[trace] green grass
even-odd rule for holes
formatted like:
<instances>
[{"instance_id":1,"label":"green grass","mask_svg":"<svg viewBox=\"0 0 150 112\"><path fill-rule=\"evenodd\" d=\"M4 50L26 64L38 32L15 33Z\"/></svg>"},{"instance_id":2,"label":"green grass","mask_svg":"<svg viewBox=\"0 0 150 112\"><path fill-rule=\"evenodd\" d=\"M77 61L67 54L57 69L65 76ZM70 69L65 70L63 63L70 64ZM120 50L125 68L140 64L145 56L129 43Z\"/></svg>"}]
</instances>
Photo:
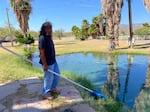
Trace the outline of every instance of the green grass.
<instances>
[{"instance_id":1,"label":"green grass","mask_svg":"<svg viewBox=\"0 0 150 112\"><path fill-rule=\"evenodd\" d=\"M107 96L106 95L106 100L103 100L99 98L100 99L96 99L92 96L86 91L85 91L82 89L78 87L76 87L80 92L81 95L84 100L84 102L88 104L93 108L97 111L95 112L122 112L122 108L123 106L122 104ZM128 112L127 110L126 112Z\"/></svg>"},{"instance_id":2,"label":"green grass","mask_svg":"<svg viewBox=\"0 0 150 112\"><path fill-rule=\"evenodd\" d=\"M62 72L63 76L68 78L74 81L75 82L79 83L79 84L83 85L83 86L93 90L94 89L95 89L91 82L87 77L81 76L79 74L77 75L73 73L69 72L63 72L63 74Z\"/></svg>"},{"instance_id":3,"label":"green grass","mask_svg":"<svg viewBox=\"0 0 150 112\"><path fill-rule=\"evenodd\" d=\"M0 66L1 64L0 71L0 83L11 81L15 81L21 79L31 77L41 77L43 73L42 72L42 71L32 67L32 65L15 56L11 54L7 55L9 54L4 54L0 55Z\"/></svg>"},{"instance_id":4,"label":"green grass","mask_svg":"<svg viewBox=\"0 0 150 112\"><path fill-rule=\"evenodd\" d=\"M107 96L106 95L106 99L105 101L99 98L96 100L93 95L92 97L89 92L85 90L84 91L81 87L74 85L80 92L81 95L84 100L84 102L88 104L93 108L97 111L95 112L121 112L122 106L122 104L118 102ZM76 74L74 74L70 72L66 72L68 71L64 72L63 71L62 75L82 85L88 88L89 89L93 90L95 89L93 84L91 82L87 77L80 76Z\"/></svg>"}]
</instances>

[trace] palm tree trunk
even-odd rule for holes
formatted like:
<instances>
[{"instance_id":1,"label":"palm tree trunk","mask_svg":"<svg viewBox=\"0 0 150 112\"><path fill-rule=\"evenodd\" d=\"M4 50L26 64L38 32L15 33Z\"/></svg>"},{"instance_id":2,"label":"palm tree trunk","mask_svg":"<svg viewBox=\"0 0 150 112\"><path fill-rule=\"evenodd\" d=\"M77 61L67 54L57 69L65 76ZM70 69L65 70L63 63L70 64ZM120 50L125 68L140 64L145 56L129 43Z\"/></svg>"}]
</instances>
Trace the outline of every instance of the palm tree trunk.
<instances>
[{"instance_id":1,"label":"palm tree trunk","mask_svg":"<svg viewBox=\"0 0 150 112\"><path fill-rule=\"evenodd\" d=\"M114 39L114 29L112 16L108 16L110 17L107 17L107 20L108 24L107 22L108 26L108 30L109 44L109 48L108 46L109 50L113 50L112 47Z\"/></svg>"},{"instance_id":2,"label":"palm tree trunk","mask_svg":"<svg viewBox=\"0 0 150 112\"><path fill-rule=\"evenodd\" d=\"M113 17L114 21L114 33L115 43L118 47L119 45L119 27L121 16L121 11L123 4L123 0L119 0L119 1L116 0L114 6L115 8L113 9L115 9Z\"/></svg>"},{"instance_id":3,"label":"palm tree trunk","mask_svg":"<svg viewBox=\"0 0 150 112\"><path fill-rule=\"evenodd\" d=\"M114 22L113 17L115 8L114 10L115 6L114 8L114 1L112 0L101 0L102 6L103 14L106 18L107 19L107 23L108 27L107 26L108 30L107 28L108 34L107 32L109 39L109 44L108 48L109 50L113 50L112 45L113 45L114 33L114 25L113 27L114 23L113 25Z\"/></svg>"},{"instance_id":4,"label":"palm tree trunk","mask_svg":"<svg viewBox=\"0 0 150 112\"><path fill-rule=\"evenodd\" d=\"M107 19L108 31L107 29L108 33L109 41L110 41L109 46L109 50L113 50L117 44L119 47L119 25L121 16L120 12L121 14L122 5L123 7L123 0L101 0L102 6L103 14L106 18ZM115 40L116 42L113 41Z\"/></svg>"}]
</instances>

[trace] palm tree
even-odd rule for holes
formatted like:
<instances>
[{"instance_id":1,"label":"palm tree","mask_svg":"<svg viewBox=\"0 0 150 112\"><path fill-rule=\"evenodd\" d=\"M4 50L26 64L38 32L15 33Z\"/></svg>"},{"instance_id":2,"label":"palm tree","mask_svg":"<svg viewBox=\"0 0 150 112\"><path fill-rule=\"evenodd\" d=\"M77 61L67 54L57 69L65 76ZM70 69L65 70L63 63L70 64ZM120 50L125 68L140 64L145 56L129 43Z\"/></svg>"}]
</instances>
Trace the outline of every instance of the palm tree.
<instances>
[{"instance_id":1,"label":"palm tree","mask_svg":"<svg viewBox=\"0 0 150 112\"><path fill-rule=\"evenodd\" d=\"M26 37L28 29L29 29L28 20L29 20L29 16L32 10L30 3L30 0L10 0L10 3L13 10L16 15L17 19L19 23L19 25L23 35L25 36L23 37Z\"/></svg>"},{"instance_id":2,"label":"palm tree","mask_svg":"<svg viewBox=\"0 0 150 112\"><path fill-rule=\"evenodd\" d=\"M97 26L98 30L98 35L104 35L104 33L103 26L104 28L103 23L103 14L99 14L98 16L93 18L92 20L93 24L95 24Z\"/></svg>"},{"instance_id":3,"label":"palm tree","mask_svg":"<svg viewBox=\"0 0 150 112\"><path fill-rule=\"evenodd\" d=\"M89 26L88 33L91 37L92 36L93 39L95 39L97 35L98 29L96 25L94 24L92 24Z\"/></svg>"},{"instance_id":4,"label":"palm tree","mask_svg":"<svg viewBox=\"0 0 150 112\"><path fill-rule=\"evenodd\" d=\"M95 25L98 30L96 35L98 35L96 36L100 35L99 28L98 20L97 17L93 17L92 19L92 23Z\"/></svg>"},{"instance_id":5,"label":"palm tree","mask_svg":"<svg viewBox=\"0 0 150 112\"><path fill-rule=\"evenodd\" d=\"M97 17L98 24L99 28L100 35L103 35L103 14L99 14Z\"/></svg>"},{"instance_id":6,"label":"palm tree","mask_svg":"<svg viewBox=\"0 0 150 112\"><path fill-rule=\"evenodd\" d=\"M88 21L85 19L83 20L82 21L82 28L87 29L88 29L89 25Z\"/></svg>"},{"instance_id":7,"label":"palm tree","mask_svg":"<svg viewBox=\"0 0 150 112\"><path fill-rule=\"evenodd\" d=\"M80 28L74 25L72 28L72 31L76 38L78 38L78 33L79 35Z\"/></svg>"},{"instance_id":8,"label":"palm tree","mask_svg":"<svg viewBox=\"0 0 150 112\"><path fill-rule=\"evenodd\" d=\"M108 34L108 35L110 42L109 49L111 49L111 46L115 38L116 44L117 45L119 45L119 40L118 42L119 34L119 25L121 17L121 11L123 4L123 0L101 0L102 6L103 15L104 15L107 21L108 29L107 28Z\"/></svg>"},{"instance_id":9,"label":"palm tree","mask_svg":"<svg viewBox=\"0 0 150 112\"><path fill-rule=\"evenodd\" d=\"M150 12L150 0L144 0L144 4L147 10Z\"/></svg>"},{"instance_id":10,"label":"palm tree","mask_svg":"<svg viewBox=\"0 0 150 112\"><path fill-rule=\"evenodd\" d=\"M86 19L82 20L82 27L81 30L82 28L81 32L85 32L81 34L86 34L83 36L87 36L84 38L88 38L88 35L89 23Z\"/></svg>"}]
</instances>

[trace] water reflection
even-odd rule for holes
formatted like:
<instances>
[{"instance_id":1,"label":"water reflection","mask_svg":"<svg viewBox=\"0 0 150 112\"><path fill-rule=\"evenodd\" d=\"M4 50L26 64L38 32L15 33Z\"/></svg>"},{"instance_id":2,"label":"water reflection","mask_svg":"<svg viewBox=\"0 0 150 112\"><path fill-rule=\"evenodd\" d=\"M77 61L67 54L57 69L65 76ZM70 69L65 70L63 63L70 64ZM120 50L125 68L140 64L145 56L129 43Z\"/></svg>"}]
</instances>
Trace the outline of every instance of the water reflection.
<instances>
[{"instance_id":1,"label":"water reflection","mask_svg":"<svg viewBox=\"0 0 150 112\"><path fill-rule=\"evenodd\" d=\"M117 99L117 95L119 88L119 79L118 64L118 56L116 55L109 55L107 61L108 59L108 67L107 82L103 85L102 89L103 93L105 93L107 96Z\"/></svg>"},{"instance_id":2,"label":"water reflection","mask_svg":"<svg viewBox=\"0 0 150 112\"><path fill-rule=\"evenodd\" d=\"M125 99L126 95L128 88L127 90L128 85L129 75L130 75L131 67L133 63L133 60L134 56L130 55L128 55L128 62L127 71L125 83L125 89L124 87L123 97L122 101L125 102Z\"/></svg>"},{"instance_id":3,"label":"water reflection","mask_svg":"<svg viewBox=\"0 0 150 112\"><path fill-rule=\"evenodd\" d=\"M146 78L145 84L142 86L141 91L140 91L138 96L135 101L135 106L134 104L133 112L150 112L150 63L148 66Z\"/></svg>"},{"instance_id":4,"label":"water reflection","mask_svg":"<svg viewBox=\"0 0 150 112\"><path fill-rule=\"evenodd\" d=\"M64 71L69 71L74 73L78 75L82 75L90 79L91 81L94 85L99 91L103 92L109 96L124 104L134 111L134 112L138 112L138 110L142 109L146 112L147 110L146 109L149 109L150 105L150 103L148 103L150 99L150 65L149 61L148 56L132 55L115 55L95 53L87 53L85 54L81 53L78 53L74 54L70 54L61 56L57 56L57 61L60 67L62 73ZM34 62L38 62L40 58L37 58L37 56L33 56L35 57L33 60Z\"/></svg>"}]
</instances>

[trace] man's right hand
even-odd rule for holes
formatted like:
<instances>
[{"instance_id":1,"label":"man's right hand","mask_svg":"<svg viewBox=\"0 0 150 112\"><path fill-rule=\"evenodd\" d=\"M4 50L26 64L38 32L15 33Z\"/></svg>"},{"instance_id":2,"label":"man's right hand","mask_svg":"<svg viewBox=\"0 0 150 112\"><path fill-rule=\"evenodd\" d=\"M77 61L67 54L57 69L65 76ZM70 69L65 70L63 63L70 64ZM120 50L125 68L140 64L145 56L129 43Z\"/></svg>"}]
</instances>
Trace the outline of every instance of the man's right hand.
<instances>
[{"instance_id":1,"label":"man's right hand","mask_svg":"<svg viewBox=\"0 0 150 112\"><path fill-rule=\"evenodd\" d=\"M46 64L43 65L43 70L46 71L48 71L48 65Z\"/></svg>"}]
</instances>

